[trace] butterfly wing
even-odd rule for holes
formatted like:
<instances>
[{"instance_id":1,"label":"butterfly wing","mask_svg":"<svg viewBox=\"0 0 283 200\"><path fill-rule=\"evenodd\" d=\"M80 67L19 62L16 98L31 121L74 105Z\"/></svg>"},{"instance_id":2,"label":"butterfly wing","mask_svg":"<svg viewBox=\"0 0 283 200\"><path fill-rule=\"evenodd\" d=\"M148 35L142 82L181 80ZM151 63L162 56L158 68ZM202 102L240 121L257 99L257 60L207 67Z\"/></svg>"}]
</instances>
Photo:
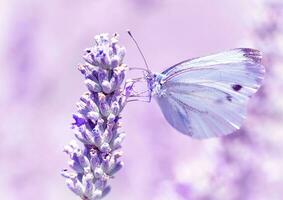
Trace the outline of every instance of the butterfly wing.
<instances>
[{"instance_id":1,"label":"butterfly wing","mask_svg":"<svg viewBox=\"0 0 283 200\"><path fill-rule=\"evenodd\" d=\"M264 68L261 64L261 55L259 51L251 49L234 49L234 50L199 58L188 60L178 64L162 72L164 78L160 81L163 95L157 95L157 100L166 119L174 128L185 134L199 139L225 135L229 134L240 128L246 116L246 107L249 99L259 88L262 82L265 72Z\"/></svg>"}]
</instances>

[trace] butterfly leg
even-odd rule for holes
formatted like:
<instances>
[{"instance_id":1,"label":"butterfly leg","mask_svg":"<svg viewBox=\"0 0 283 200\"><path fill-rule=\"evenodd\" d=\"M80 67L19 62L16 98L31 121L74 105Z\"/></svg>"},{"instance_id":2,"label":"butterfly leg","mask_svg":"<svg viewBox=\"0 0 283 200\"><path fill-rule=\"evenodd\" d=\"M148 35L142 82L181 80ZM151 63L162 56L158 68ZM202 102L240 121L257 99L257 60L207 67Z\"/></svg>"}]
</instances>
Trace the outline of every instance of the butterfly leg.
<instances>
[{"instance_id":1,"label":"butterfly leg","mask_svg":"<svg viewBox=\"0 0 283 200\"><path fill-rule=\"evenodd\" d=\"M149 103L150 101L149 100L139 99L129 99L131 100L127 100L127 102L135 102L136 101Z\"/></svg>"},{"instance_id":2,"label":"butterfly leg","mask_svg":"<svg viewBox=\"0 0 283 200\"><path fill-rule=\"evenodd\" d=\"M129 97L128 98L127 102L139 101L144 102L150 102L151 100L150 90L146 90L144 91L138 92L134 90L134 86L136 83L143 82L147 82L147 81L144 77L140 77L140 78L131 79L126 82L125 85L124 89L126 92L125 96ZM143 95L146 93L147 93L147 95Z\"/></svg>"},{"instance_id":3,"label":"butterfly leg","mask_svg":"<svg viewBox=\"0 0 283 200\"><path fill-rule=\"evenodd\" d=\"M149 95L144 95L142 94L149 93L150 90L146 90L141 92L137 92L134 90L133 89L134 94L130 96L133 97L149 97Z\"/></svg>"},{"instance_id":4,"label":"butterfly leg","mask_svg":"<svg viewBox=\"0 0 283 200\"><path fill-rule=\"evenodd\" d=\"M128 102L137 101L146 102L150 103L148 102L151 102L151 96L150 94L146 95L141 95L144 93L150 91L148 90L146 91L145 91L135 94L131 94L133 95L129 96Z\"/></svg>"},{"instance_id":5,"label":"butterfly leg","mask_svg":"<svg viewBox=\"0 0 283 200\"><path fill-rule=\"evenodd\" d=\"M129 89L131 93L133 92L137 94L141 94L140 93L134 90L134 87L136 83L142 82L146 82L146 79L144 77L140 77L138 78L130 79L126 81L124 88L125 91L126 88L130 88ZM141 93L143 93L147 92L145 91L143 92Z\"/></svg>"}]
</instances>

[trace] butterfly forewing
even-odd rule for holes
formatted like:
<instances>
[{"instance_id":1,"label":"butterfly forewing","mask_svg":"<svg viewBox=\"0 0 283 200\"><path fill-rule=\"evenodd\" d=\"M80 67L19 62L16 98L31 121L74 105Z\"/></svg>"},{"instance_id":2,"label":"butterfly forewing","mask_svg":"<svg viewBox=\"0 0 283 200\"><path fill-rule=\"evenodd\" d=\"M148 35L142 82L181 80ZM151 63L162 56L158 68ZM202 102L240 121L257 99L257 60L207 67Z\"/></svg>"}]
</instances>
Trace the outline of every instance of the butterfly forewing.
<instances>
[{"instance_id":1,"label":"butterfly forewing","mask_svg":"<svg viewBox=\"0 0 283 200\"><path fill-rule=\"evenodd\" d=\"M164 77L162 81L162 88L165 92L165 94L157 97L157 100L167 121L174 127L181 132L196 138L207 138L217 136L226 135L240 128L246 115L246 107L250 96L256 92L260 86L262 82L264 74L264 67L260 64L261 56L259 51L250 49L237 49L226 52L189 60L178 64L166 70L162 73Z\"/></svg>"}]
</instances>

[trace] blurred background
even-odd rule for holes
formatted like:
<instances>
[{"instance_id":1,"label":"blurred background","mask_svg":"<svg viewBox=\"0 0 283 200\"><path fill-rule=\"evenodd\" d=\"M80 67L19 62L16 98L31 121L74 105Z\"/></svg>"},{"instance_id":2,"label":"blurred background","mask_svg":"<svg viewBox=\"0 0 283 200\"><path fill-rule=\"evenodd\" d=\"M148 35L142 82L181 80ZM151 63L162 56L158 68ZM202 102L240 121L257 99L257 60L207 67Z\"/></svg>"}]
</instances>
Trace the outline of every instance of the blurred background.
<instances>
[{"instance_id":1,"label":"blurred background","mask_svg":"<svg viewBox=\"0 0 283 200\"><path fill-rule=\"evenodd\" d=\"M74 136L69 127L72 120L71 113L75 112L75 104L86 89L83 83L83 78L75 66L82 61L82 53L85 48L92 46L94 35L104 32L120 33L120 43L127 48L125 63L132 67L144 67L142 59L125 30L131 29L144 52L152 71L160 71L176 63L191 57L201 56L238 47L253 47L263 51L267 73L264 85L249 105L249 115L242 129L228 137L198 141L178 133L165 120L156 103L129 103L123 113L123 123L127 136L123 146L125 166L110 183L113 190L104 200L256 200L283 200L283 138L282 133L283 99L283 0L249 0L197 0L125 0L121 1L107 0L0 0L0 164L0 194L2 200L72 200L79 199L65 185L65 179L60 176L61 169L66 167L68 158L61 150Z\"/></svg>"}]
</instances>

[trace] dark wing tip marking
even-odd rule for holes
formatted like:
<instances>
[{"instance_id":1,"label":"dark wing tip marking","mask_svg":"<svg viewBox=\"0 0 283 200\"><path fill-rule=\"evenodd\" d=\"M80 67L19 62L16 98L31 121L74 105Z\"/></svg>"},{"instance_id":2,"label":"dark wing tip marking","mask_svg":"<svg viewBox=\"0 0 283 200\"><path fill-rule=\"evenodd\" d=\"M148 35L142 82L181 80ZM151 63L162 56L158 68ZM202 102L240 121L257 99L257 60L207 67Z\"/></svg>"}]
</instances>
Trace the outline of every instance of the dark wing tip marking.
<instances>
[{"instance_id":1,"label":"dark wing tip marking","mask_svg":"<svg viewBox=\"0 0 283 200\"><path fill-rule=\"evenodd\" d=\"M253 61L255 63L261 63L262 58L262 54L259 50L248 48L239 48L241 49L238 49L242 51L244 56L249 59Z\"/></svg>"}]
</instances>

